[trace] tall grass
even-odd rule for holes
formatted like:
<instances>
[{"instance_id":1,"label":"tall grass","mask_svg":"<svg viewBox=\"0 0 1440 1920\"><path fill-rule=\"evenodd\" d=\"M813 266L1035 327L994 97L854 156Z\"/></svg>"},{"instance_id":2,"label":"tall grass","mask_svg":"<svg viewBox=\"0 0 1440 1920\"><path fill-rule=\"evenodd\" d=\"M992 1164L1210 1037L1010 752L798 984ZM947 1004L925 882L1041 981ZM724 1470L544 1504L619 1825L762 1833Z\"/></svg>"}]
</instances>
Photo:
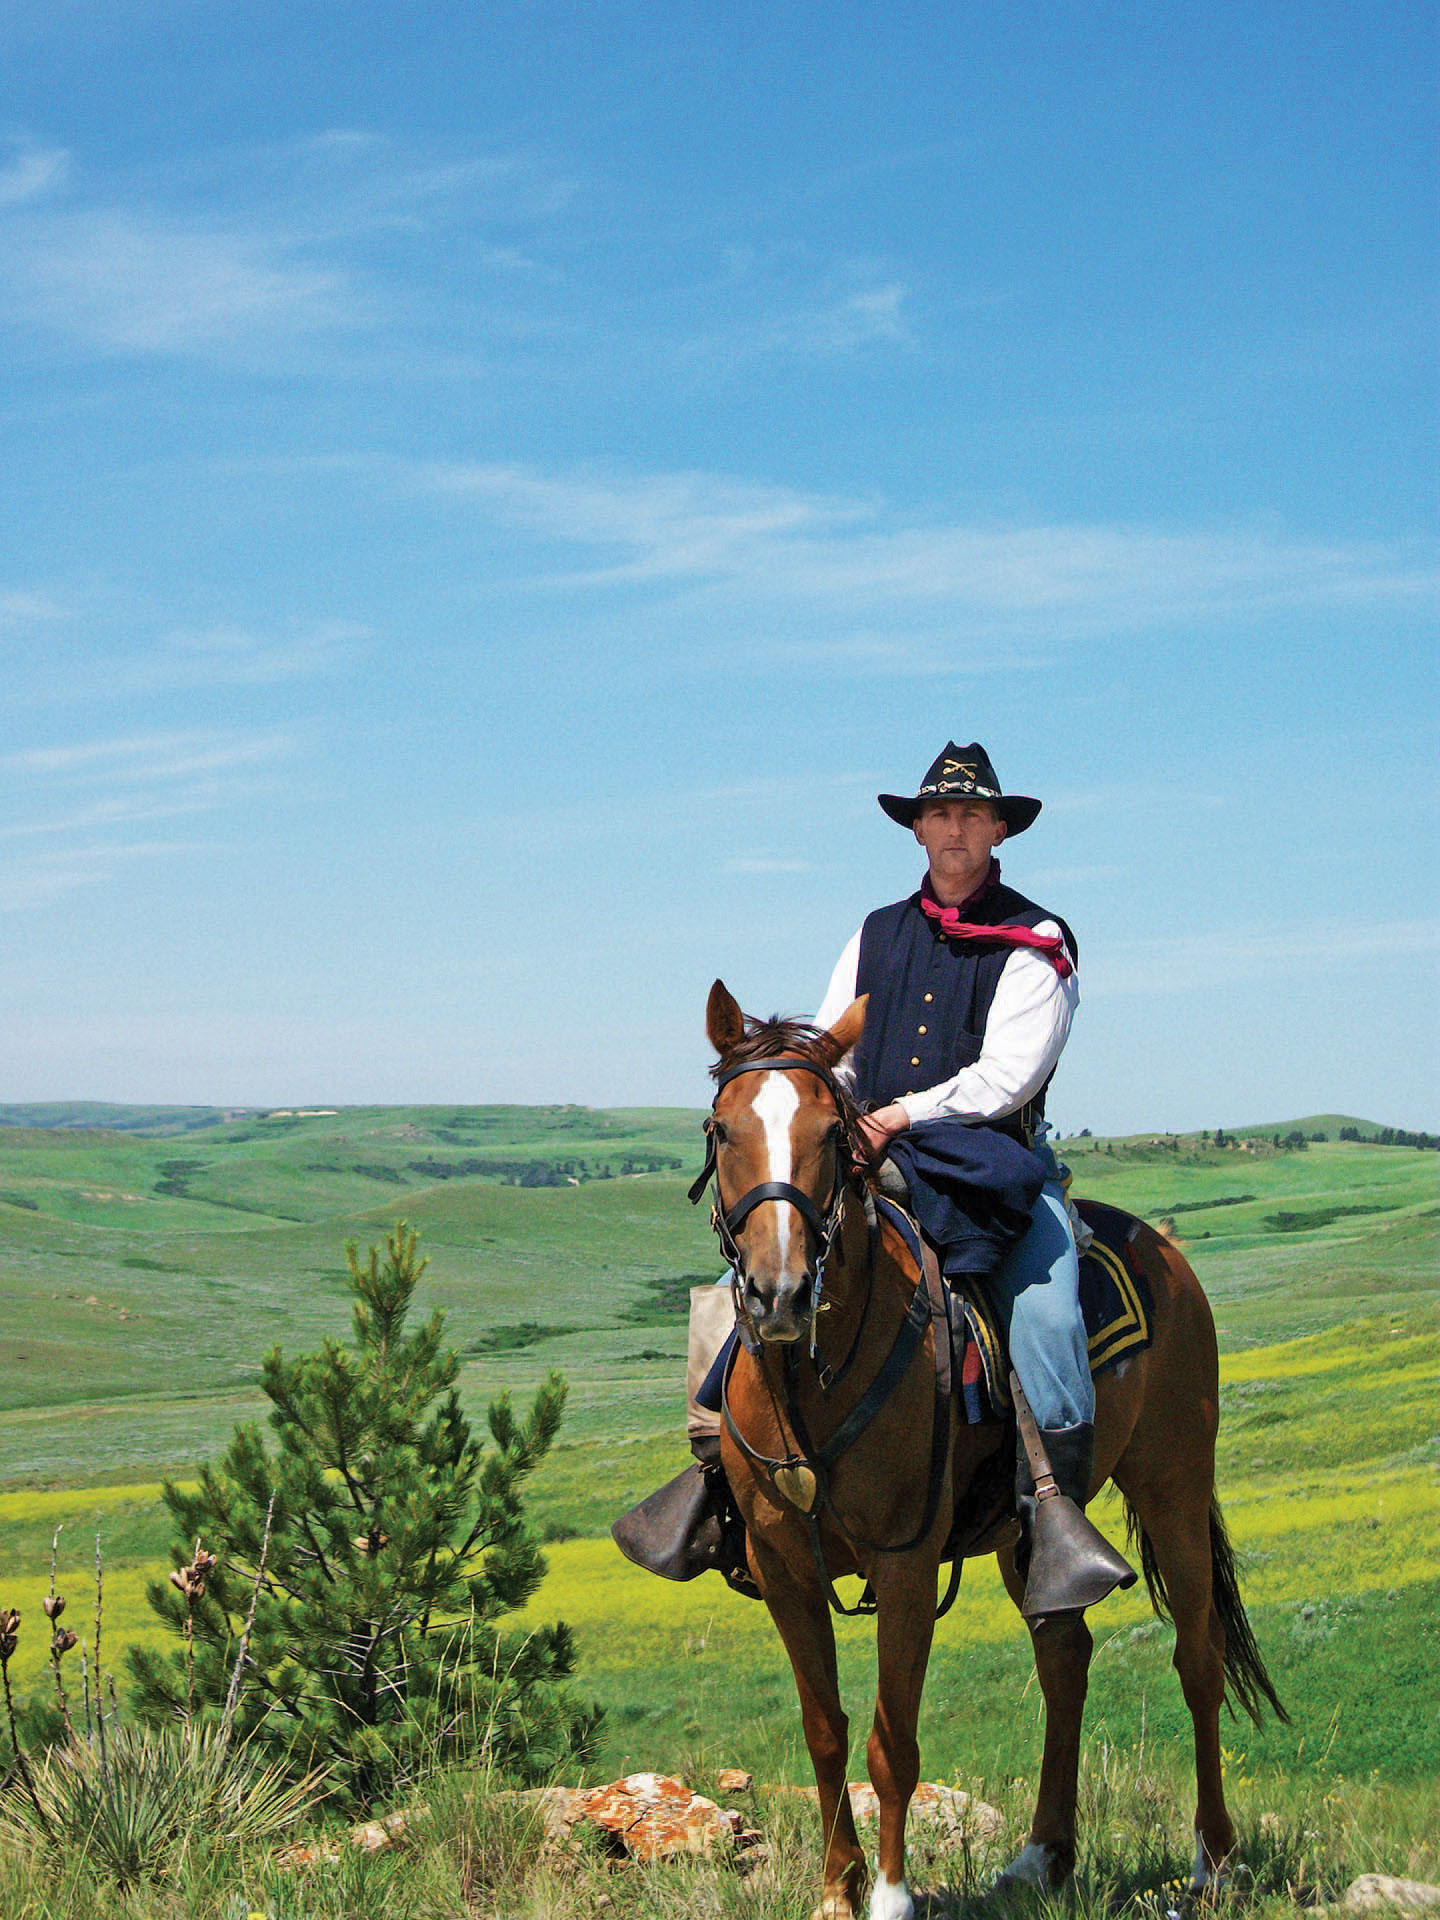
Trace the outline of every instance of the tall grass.
<instances>
[{"instance_id":1,"label":"tall grass","mask_svg":"<svg viewBox=\"0 0 1440 1920\"><path fill-rule=\"evenodd\" d=\"M294 1870L270 1842L196 1829L166 1884L130 1890L113 1880L95 1882L20 1840L0 1839L0 1910L7 1920L245 1920L250 1913L278 1920L588 1920L607 1910L621 1920L800 1920L814 1908L819 1879L819 1823L808 1799L758 1791L741 1803L763 1846L737 1856L644 1867L617 1864L602 1846L581 1840L561 1855L547 1849L534 1805L496 1792L487 1775L452 1771L427 1784L424 1815L411 1821L401 1845L370 1858L343 1844L336 1858ZM1377 1871L1423 1880L1440 1878L1432 1789L1346 1781L1323 1786L1231 1771L1229 1788L1241 1835L1239 1864L1214 1911L1270 1920L1337 1899L1357 1876ZM1028 1902L1026 1912L1074 1920L1166 1920L1191 1863L1192 1784L1187 1759L1174 1748L1126 1747L1092 1739L1082 1764L1081 1851L1073 1884L1056 1897ZM1024 1839L1032 1782L1013 1777L966 1782L1001 1812L1005 1828L992 1840L947 1841L912 1832L909 1875L915 1891L931 1893L933 1919L988 1920L995 1910L984 1898L994 1876ZM703 1774L693 1784L714 1790ZM873 1849L873 1828L861 1837Z\"/></svg>"}]
</instances>

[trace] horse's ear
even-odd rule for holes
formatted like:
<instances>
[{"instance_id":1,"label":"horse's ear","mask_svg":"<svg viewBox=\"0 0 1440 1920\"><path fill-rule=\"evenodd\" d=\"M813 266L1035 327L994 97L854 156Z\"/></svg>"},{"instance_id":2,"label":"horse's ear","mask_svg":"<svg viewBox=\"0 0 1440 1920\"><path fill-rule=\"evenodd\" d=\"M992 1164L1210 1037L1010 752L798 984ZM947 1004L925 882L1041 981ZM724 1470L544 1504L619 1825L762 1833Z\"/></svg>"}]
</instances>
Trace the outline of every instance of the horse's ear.
<instances>
[{"instance_id":1,"label":"horse's ear","mask_svg":"<svg viewBox=\"0 0 1440 1920\"><path fill-rule=\"evenodd\" d=\"M822 1051L827 1065L833 1067L853 1048L860 1038L863 1029L868 1001L868 994L855 999L823 1038Z\"/></svg>"},{"instance_id":2,"label":"horse's ear","mask_svg":"<svg viewBox=\"0 0 1440 1920\"><path fill-rule=\"evenodd\" d=\"M713 982L707 1002L706 1025L707 1035L718 1056L723 1058L738 1045L744 1034L744 1015L739 1005L719 978Z\"/></svg>"}]
</instances>

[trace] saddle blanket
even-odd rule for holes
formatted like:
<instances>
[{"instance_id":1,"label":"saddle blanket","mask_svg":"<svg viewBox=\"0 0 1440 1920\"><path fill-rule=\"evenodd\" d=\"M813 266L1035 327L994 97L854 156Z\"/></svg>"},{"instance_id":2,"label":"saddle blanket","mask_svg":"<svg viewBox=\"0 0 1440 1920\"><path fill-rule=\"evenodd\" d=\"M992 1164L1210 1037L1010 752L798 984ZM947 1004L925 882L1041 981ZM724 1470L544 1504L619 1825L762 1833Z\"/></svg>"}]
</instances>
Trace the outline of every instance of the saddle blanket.
<instances>
[{"instance_id":1,"label":"saddle blanket","mask_svg":"<svg viewBox=\"0 0 1440 1920\"><path fill-rule=\"evenodd\" d=\"M1106 1370L1152 1343L1153 1298L1145 1276L1129 1256L1130 1241L1139 1223L1133 1216L1103 1203L1081 1200L1075 1206L1094 1237L1080 1259L1080 1293L1092 1376ZM981 1286L952 1288L947 1284L954 1391L969 1425L1010 1416L1009 1356L996 1312ZM690 1389L693 1433L697 1407L709 1420L709 1431L718 1432L721 1385L736 1335L730 1323L718 1351L710 1344ZM918 1264L921 1259L919 1230L911 1215L877 1192L874 1205L907 1242ZM694 1291L713 1300L729 1321L729 1297L713 1287ZM715 1340L723 1339L717 1324Z\"/></svg>"},{"instance_id":2,"label":"saddle blanket","mask_svg":"<svg viewBox=\"0 0 1440 1920\"><path fill-rule=\"evenodd\" d=\"M1129 1214L1100 1202L1079 1200L1076 1208L1094 1236L1080 1259L1080 1295L1092 1377L1152 1344L1153 1299L1147 1278L1130 1255L1130 1243L1139 1222ZM1011 1409L1008 1353L995 1309L980 1285L950 1289L953 1377L967 1424L1007 1417ZM878 1195L876 1203L920 1258L918 1231L912 1218L892 1202Z\"/></svg>"}]
</instances>

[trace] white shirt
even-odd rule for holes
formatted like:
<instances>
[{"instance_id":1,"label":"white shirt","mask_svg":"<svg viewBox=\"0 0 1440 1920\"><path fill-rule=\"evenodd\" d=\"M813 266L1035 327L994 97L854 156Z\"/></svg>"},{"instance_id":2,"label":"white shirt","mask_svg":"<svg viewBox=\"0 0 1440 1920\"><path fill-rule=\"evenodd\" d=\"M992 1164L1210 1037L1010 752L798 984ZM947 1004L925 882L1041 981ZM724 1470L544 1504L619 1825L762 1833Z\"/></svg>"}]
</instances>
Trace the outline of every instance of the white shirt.
<instances>
[{"instance_id":1,"label":"white shirt","mask_svg":"<svg viewBox=\"0 0 1440 1920\"><path fill-rule=\"evenodd\" d=\"M970 1122L994 1120L1018 1111L1045 1083L1061 1056L1080 997L1077 973L1062 978L1049 960L1031 949L1016 948L1004 965L988 1014L980 1057L952 1078L898 1100L912 1124L945 1117ZM861 934L858 930L841 954L814 1022L820 1028L830 1028L855 998ZM853 1086L853 1053L835 1071L846 1087ZM1062 931L1053 920L1045 919L1033 929L1041 935L1058 936Z\"/></svg>"}]
</instances>

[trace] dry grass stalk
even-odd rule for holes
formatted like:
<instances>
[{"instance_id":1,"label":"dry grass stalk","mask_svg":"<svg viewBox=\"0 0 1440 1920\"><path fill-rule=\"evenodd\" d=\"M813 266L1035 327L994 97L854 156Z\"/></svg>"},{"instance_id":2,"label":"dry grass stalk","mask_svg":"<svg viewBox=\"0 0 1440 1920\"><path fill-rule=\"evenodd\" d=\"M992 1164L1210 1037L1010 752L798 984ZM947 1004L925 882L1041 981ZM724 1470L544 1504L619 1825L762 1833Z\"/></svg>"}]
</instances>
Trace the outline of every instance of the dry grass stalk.
<instances>
[{"instance_id":1,"label":"dry grass stalk","mask_svg":"<svg viewBox=\"0 0 1440 1920\"><path fill-rule=\"evenodd\" d=\"M102 1683L101 1653L103 1614L103 1565L100 1532L96 1533L96 1574L94 1658L95 1664L96 1723L102 1772L108 1772L108 1763ZM89 1720L87 1692L87 1726Z\"/></svg>"},{"instance_id":2,"label":"dry grass stalk","mask_svg":"<svg viewBox=\"0 0 1440 1920\"><path fill-rule=\"evenodd\" d=\"M50 1661L58 1706L69 1741L73 1744L75 1735L69 1712L61 1665L61 1658L78 1643L78 1637L72 1630L62 1628L57 1624L66 1604L64 1597L56 1591L56 1571L59 1534L63 1529L63 1524L56 1527L52 1539L49 1594L42 1603L43 1610L53 1629L50 1648Z\"/></svg>"},{"instance_id":3,"label":"dry grass stalk","mask_svg":"<svg viewBox=\"0 0 1440 1920\"><path fill-rule=\"evenodd\" d=\"M229 1685L222 1720L222 1742L228 1744L239 1695L241 1678L246 1661L268 1554L276 1495L272 1489L268 1506L261 1548L256 1571L247 1618Z\"/></svg>"},{"instance_id":4,"label":"dry grass stalk","mask_svg":"<svg viewBox=\"0 0 1440 1920\"><path fill-rule=\"evenodd\" d=\"M50 1829L25 1758L19 1733L10 1680L9 1663L17 1648L21 1617L17 1608L0 1609L0 1675L3 1679L4 1699L17 1770L43 1827L48 1836Z\"/></svg>"}]
</instances>

